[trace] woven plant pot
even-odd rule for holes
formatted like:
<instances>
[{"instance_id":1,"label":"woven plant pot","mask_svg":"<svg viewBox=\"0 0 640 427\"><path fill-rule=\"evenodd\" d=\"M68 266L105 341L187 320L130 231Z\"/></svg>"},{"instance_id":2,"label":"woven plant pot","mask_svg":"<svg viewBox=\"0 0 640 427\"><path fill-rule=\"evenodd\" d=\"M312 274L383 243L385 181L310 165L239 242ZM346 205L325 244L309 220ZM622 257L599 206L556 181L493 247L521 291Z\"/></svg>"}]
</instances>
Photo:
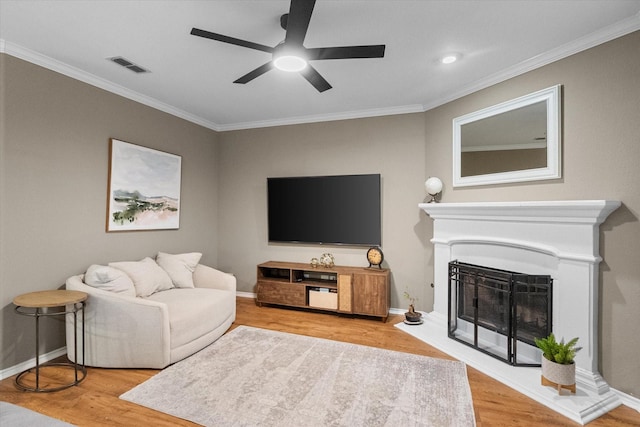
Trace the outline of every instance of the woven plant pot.
<instances>
[{"instance_id":1,"label":"woven plant pot","mask_svg":"<svg viewBox=\"0 0 640 427\"><path fill-rule=\"evenodd\" d=\"M569 364L560 364L550 361L544 357L542 357L542 376L551 382L560 385L570 386L575 384L575 363Z\"/></svg>"}]
</instances>

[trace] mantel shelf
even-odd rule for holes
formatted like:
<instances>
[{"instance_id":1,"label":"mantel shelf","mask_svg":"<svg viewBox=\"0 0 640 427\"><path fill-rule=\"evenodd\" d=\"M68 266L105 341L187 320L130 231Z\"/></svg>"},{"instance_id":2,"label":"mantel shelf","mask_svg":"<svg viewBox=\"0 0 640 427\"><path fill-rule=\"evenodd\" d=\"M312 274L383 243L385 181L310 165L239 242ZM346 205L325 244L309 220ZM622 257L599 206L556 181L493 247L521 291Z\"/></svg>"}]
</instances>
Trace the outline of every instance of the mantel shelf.
<instances>
[{"instance_id":1,"label":"mantel shelf","mask_svg":"<svg viewBox=\"0 0 640 427\"><path fill-rule=\"evenodd\" d=\"M549 222L591 224L601 224L614 211L621 205L621 201L599 200L572 200L568 201L535 201L513 202L478 202L456 203L422 203L417 206L433 218L453 218L460 219L514 221Z\"/></svg>"}]
</instances>

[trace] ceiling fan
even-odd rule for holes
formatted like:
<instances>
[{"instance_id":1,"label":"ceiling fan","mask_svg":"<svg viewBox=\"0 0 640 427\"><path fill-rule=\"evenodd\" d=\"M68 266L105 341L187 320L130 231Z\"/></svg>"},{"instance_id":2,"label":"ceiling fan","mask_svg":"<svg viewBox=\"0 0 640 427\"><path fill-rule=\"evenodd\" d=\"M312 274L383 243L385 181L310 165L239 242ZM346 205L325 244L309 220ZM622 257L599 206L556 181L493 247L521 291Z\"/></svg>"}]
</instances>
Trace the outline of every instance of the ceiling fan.
<instances>
[{"instance_id":1,"label":"ceiling fan","mask_svg":"<svg viewBox=\"0 0 640 427\"><path fill-rule=\"evenodd\" d=\"M281 16L280 23L286 33L284 41L273 47L268 46L219 34L195 28L191 29L191 35L197 36L273 54L271 60L234 81L234 83L245 84L260 76L275 67L287 71L297 71L321 93L333 87L307 62L315 60L360 58L384 58L385 45L344 46L338 47L306 48L303 44L316 0L291 0L289 13Z\"/></svg>"}]
</instances>

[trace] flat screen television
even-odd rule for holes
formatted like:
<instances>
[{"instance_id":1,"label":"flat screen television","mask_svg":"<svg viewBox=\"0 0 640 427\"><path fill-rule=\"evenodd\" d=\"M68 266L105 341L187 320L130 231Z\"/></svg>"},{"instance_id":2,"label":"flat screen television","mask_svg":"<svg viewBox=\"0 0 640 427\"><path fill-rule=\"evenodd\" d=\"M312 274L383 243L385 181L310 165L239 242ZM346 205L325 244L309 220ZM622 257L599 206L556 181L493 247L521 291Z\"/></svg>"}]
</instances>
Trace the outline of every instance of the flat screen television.
<instances>
[{"instance_id":1,"label":"flat screen television","mask_svg":"<svg viewBox=\"0 0 640 427\"><path fill-rule=\"evenodd\" d=\"M304 243L367 246L381 246L381 185L380 174L355 175L267 178L268 194L268 238L270 242Z\"/></svg>"}]
</instances>

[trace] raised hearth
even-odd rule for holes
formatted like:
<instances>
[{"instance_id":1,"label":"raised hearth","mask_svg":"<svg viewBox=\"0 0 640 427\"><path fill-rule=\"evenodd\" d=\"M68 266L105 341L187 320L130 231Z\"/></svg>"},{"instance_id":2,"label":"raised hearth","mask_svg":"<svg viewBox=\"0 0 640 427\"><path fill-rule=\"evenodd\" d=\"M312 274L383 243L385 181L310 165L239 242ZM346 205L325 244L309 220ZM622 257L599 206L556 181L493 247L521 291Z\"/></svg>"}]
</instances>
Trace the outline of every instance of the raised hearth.
<instances>
[{"instance_id":1,"label":"raised hearth","mask_svg":"<svg viewBox=\"0 0 640 427\"><path fill-rule=\"evenodd\" d=\"M434 303L433 311L427 314L424 325L401 328L581 424L591 421L622 403L598 372L598 269L601 258L599 254L599 226L621 203L617 201L588 200L582 201L459 203L419 204L421 208L434 220ZM579 345L583 347L576 357L577 393L559 395L553 388L540 386L540 368L508 366L492 357L472 349L447 337L448 291L448 263L452 260L539 275L550 275L553 279L553 332L559 338L580 337Z\"/></svg>"}]
</instances>

